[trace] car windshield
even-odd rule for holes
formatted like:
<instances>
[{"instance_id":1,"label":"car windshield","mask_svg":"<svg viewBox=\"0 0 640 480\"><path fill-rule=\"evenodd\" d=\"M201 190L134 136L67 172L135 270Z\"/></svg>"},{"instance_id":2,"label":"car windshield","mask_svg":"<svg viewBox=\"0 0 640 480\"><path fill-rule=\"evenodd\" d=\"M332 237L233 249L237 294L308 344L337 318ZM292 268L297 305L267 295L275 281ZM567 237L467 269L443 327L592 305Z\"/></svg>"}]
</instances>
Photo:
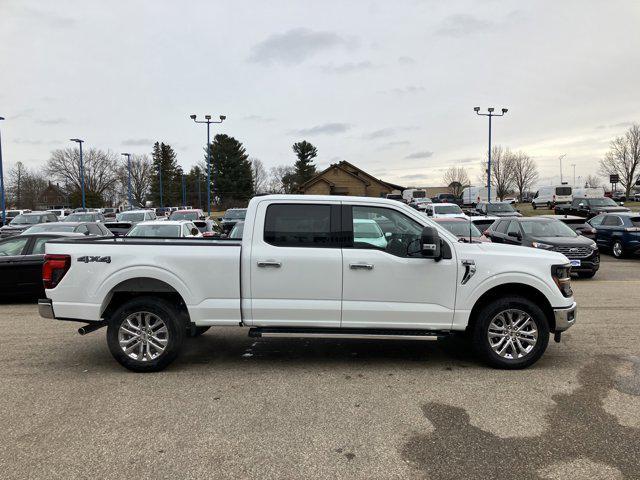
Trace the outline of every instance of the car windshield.
<instances>
[{"instance_id":1,"label":"car windshield","mask_svg":"<svg viewBox=\"0 0 640 480\"><path fill-rule=\"evenodd\" d=\"M6 214L7 217L15 217L19 215L20 215L20 211L7 211Z\"/></svg>"},{"instance_id":2,"label":"car windshield","mask_svg":"<svg viewBox=\"0 0 640 480\"><path fill-rule=\"evenodd\" d=\"M189 221L198 220L199 216L197 212L175 212L170 215L169 220L191 220Z\"/></svg>"},{"instance_id":3,"label":"car windshield","mask_svg":"<svg viewBox=\"0 0 640 480\"><path fill-rule=\"evenodd\" d=\"M577 235L572 229L562 222L558 220L550 220L548 221L530 221L521 222L522 230L528 235L536 237L576 237Z\"/></svg>"},{"instance_id":4,"label":"car windshield","mask_svg":"<svg viewBox=\"0 0 640 480\"><path fill-rule=\"evenodd\" d=\"M449 221L447 222L437 222L442 226L450 232L455 235L459 237L480 237L482 234L478 228L471 222L459 221Z\"/></svg>"},{"instance_id":5,"label":"car windshield","mask_svg":"<svg viewBox=\"0 0 640 480\"><path fill-rule=\"evenodd\" d=\"M118 221L129 222L140 222L144 220L144 213L140 212L141 213L129 212L125 212L120 214L116 217Z\"/></svg>"},{"instance_id":6,"label":"car windshield","mask_svg":"<svg viewBox=\"0 0 640 480\"><path fill-rule=\"evenodd\" d=\"M36 225L27 229L24 233L27 234L42 232L74 232L75 228L78 228L74 225L66 225L60 222L54 222L52 223L48 223Z\"/></svg>"},{"instance_id":7,"label":"car windshield","mask_svg":"<svg viewBox=\"0 0 640 480\"><path fill-rule=\"evenodd\" d=\"M125 235L129 237L161 237L176 238L180 237L180 233L181 229L180 225L172 225L151 224L147 225L138 225L133 228Z\"/></svg>"},{"instance_id":8,"label":"car windshield","mask_svg":"<svg viewBox=\"0 0 640 480\"><path fill-rule=\"evenodd\" d=\"M589 199L588 201L589 205L596 207L618 206L616 202L610 198L603 198Z\"/></svg>"},{"instance_id":9,"label":"car windshield","mask_svg":"<svg viewBox=\"0 0 640 480\"><path fill-rule=\"evenodd\" d=\"M232 229L229 235L230 240L231 239L241 239L243 234L243 230L244 222L238 222Z\"/></svg>"},{"instance_id":10,"label":"car windshield","mask_svg":"<svg viewBox=\"0 0 640 480\"><path fill-rule=\"evenodd\" d=\"M227 219L245 219L246 214L246 210L229 210L225 213L224 218Z\"/></svg>"},{"instance_id":11,"label":"car windshield","mask_svg":"<svg viewBox=\"0 0 640 480\"><path fill-rule=\"evenodd\" d=\"M440 214L461 214L463 213L460 207L456 205L436 205L434 206L435 210L435 213Z\"/></svg>"},{"instance_id":12,"label":"car windshield","mask_svg":"<svg viewBox=\"0 0 640 480\"><path fill-rule=\"evenodd\" d=\"M515 210L511 204L507 203L495 203L491 204L487 204L487 212L515 212Z\"/></svg>"},{"instance_id":13,"label":"car windshield","mask_svg":"<svg viewBox=\"0 0 640 480\"><path fill-rule=\"evenodd\" d=\"M383 233L379 226L374 222L362 222L354 221L354 237L361 238L379 238L383 236Z\"/></svg>"},{"instance_id":14,"label":"car windshield","mask_svg":"<svg viewBox=\"0 0 640 480\"><path fill-rule=\"evenodd\" d=\"M88 213L74 213L64 218L64 222L92 222L96 221L96 218L94 214Z\"/></svg>"},{"instance_id":15,"label":"car windshield","mask_svg":"<svg viewBox=\"0 0 640 480\"><path fill-rule=\"evenodd\" d=\"M25 215L21 214L14 218L10 223L10 225L32 225L37 224L42 222L42 217L39 215Z\"/></svg>"}]
</instances>

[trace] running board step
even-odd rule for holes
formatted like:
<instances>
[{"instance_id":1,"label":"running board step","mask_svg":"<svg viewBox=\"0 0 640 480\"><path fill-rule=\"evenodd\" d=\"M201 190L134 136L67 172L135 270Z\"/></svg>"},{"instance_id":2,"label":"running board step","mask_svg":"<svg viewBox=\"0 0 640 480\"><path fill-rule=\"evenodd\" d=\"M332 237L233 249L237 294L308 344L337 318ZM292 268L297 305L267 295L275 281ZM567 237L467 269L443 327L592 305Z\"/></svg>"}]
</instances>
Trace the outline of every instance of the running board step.
<instances>
[{"instance_id":1,"label":"running board step","mask_svg":"<svg viewBox=\"0 0 640 480\"><path fill-rule=\"evenodd\" d=\"M346 339L371 339L380 340L384 339L397 340L416 340L431 341L451 335L449 331L433 331L398 329L365 329L343 328L274 328L254 327L249 330L249 336L256 338L323 338Z\"/></svg>"}]
</instances>

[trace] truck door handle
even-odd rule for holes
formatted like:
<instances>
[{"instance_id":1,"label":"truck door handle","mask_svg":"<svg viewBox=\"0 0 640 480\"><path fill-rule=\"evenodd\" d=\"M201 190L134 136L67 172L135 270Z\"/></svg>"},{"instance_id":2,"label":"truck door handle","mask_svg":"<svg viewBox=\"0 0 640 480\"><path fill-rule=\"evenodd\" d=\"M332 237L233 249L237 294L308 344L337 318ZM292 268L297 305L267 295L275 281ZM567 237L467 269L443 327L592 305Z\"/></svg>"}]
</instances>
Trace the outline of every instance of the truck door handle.
<instances>
[{"instance_id":1,"label":"truck door handle","mask_svg":"<svg viewBox=\"0 0 640 480\"><path fill-rule=\"evenodd\" d=\"M350 266L350 268L355 270L357 269L368 270L372 270L374 267L375 266L371 264L357 263L351 263Z\"/></svg>"},{"instance_id":2,"label":"truck door handle","mask_svg":"<svg viewBox=\"0 0 640 480\"><path fill-rule=\"evenodd\" d=\"M273 261L258 261L257 264L258 267L263 268L269 267L280 268L281 266L281 262Z\"/></svg>"}]
</instances>

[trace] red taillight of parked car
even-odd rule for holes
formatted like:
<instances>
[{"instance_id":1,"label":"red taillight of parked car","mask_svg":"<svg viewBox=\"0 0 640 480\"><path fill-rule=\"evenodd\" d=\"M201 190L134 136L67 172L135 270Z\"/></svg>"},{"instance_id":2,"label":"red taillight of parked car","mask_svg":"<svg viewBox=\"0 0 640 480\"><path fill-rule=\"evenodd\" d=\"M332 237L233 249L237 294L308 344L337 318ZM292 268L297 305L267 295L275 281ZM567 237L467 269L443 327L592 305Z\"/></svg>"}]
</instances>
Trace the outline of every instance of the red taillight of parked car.
<instances>
[{"instance_id":1,"label":"red taillight of parked car","mask_svg":"<svg viewBox=\"0 0 640 480\"><path fill-rule=\"evenodd\" d=\"M215 233L213 232L203 232L202 235L204 237L214 237L215 235Z\"/></svg>"},{"instance_id":2,"label":"red taillight of parked car","mask_svg":"<svg viewBox=\"0 0 640 480\"><path fill-rule=\"evenodd\" d=\"M71 257L68 255L46 254L42 270L42 277L45 290L46 289L51 289L56 287L69 269L71 264Z\"/></svg>"}]
</instances>

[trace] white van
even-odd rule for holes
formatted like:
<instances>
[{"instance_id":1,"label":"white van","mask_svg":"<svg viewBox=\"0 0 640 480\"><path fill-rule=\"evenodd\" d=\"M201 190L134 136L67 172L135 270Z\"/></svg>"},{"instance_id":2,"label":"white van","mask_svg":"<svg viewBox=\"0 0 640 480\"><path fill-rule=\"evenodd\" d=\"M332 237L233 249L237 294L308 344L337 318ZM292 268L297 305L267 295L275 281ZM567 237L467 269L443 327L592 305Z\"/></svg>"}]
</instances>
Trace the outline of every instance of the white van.
<instances>
[{"instance_id":1,"label":"white van","mask_svg":"<svg viewBox=\"0 0 640 480\"><path fill-rule=\"evenodd\" d=\"M605 192L604 187L594 187L588 188L573 188L572 195L573 198L601 198L605 196Z\"/></svg>"},{"instance_id":2,"label":"white van","mask_svg":"<svg viewBox=\"0 0 640 480\"><path fill-rule=\"evenodd\" d=\"M402 195L404 200L408 203L412 203L416 199L421 199L426 198L426 190L414 188L404 189Z\"/></svg>"},{"instance_id":3,"label":"white van","mask_svg":"<svg viewBox=\"0 0 640 480\"><path fill-rule=\"evenodd\" d=\"M480 202L497 202L496 189L492 187L491 194L491 199L489 199L487 187L482 187L470 186L463 189L462 194L463 205L469 205L474 206Z\"/></svg>"},{"instance_id":4,"label":"white van","mask_svg":"<svg viewBox=\"0 0 640 480\"><path fill-rule=\"evenodd\" d=\"M567 185L559 185L557 186L546 186L540 187L538 191L536 192L532 201L533 210L539 207L553 208L556 204L571 203L572 199L572 187Z\"/></svg>"}]
</instances>

